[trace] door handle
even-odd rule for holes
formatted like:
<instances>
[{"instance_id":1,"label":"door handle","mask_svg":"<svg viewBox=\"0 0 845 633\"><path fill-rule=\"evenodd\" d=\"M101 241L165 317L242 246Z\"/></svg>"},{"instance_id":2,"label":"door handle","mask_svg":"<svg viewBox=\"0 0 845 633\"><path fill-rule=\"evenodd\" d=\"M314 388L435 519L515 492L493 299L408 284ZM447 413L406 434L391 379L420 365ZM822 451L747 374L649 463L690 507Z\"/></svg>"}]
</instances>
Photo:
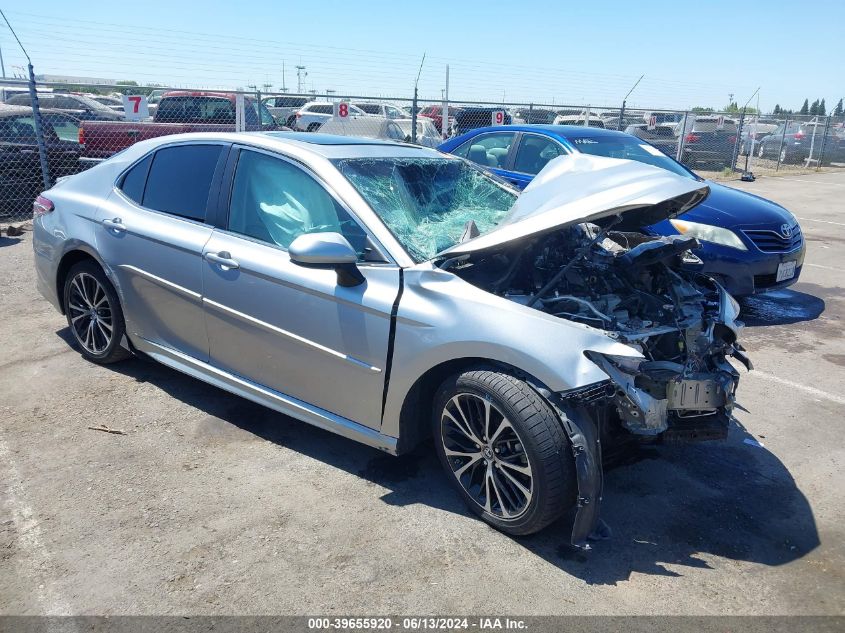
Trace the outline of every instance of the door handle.
<instances>
[{"instance_id":1,"label":"door handle","mask_svg":"<svg viewBox=\"0 0 845 633\"><path fill-rule=\"evenodd\" d=\"M101 222L104 227L110 230L120 233L124 232L128 229L122 222L121 218L115 218L111 219L105 219Z\"/></svg>"},{"instance_id":2,"label":"door handle","mask_svg":"<svg viewBox=\"0 0 845 633\"><path fill-rule=\"evenodd\" d=\"M235 269L239 268L239 263L235 260L231 258L231 254L227 251L221 251L217 254L211 253L206 253L204 258L208 261L217 264L226 269Z\"/></svg>"},{"instance_id":3,"label":"door handle","mask_svg":"<svg viewBox=\"0 0 845 633\"><path fill-rule=\"evenodd\" d=\"M35 150L29 149L21 149L20 152L22 154L34 154L35 152Z\"/></svg>"}]
</instances>

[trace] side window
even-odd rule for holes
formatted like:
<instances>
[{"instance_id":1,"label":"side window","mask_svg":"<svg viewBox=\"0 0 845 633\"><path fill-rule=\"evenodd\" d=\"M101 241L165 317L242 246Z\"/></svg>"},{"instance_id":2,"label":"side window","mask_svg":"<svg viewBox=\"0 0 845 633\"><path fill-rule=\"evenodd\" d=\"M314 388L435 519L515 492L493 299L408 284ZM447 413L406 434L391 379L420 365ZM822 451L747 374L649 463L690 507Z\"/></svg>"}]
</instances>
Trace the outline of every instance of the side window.
<instances>
[{"instance_id":1,"label":"side window","mask_svg":"<svg viewBox=\"0 0 845 633\"><path fill-rule=\"evenodd\" d=\"M67 96L58 96L54 98L54 102L49 107L53 107L61 109L81 110L86 108L81 102Z\"/></svg>"},{"instance_id":2,"label":"side window","mask_svg":"<svg viewBox=\"0 0 845 633\"><path fill-rule=\"evenodd\" d=\"M387 127L387 133L390 138L395 140L404 141L405 139L405 135L402 130L397 124L393 123L389 123Z\"/></svg>"},{"instance_id":3,"label":"side window","mask_svg":"<svg viewBox=\"0 0 845 633\"><path fill-rule=\"evenodd\" d=\"M35 131L35 125L33 117L29 116L19 116L15 117L7 117L1 120L0 125L0 141L12 143L34 143L36 138Z\"/></svg>"},{"instance_id":4,"label":"side window","mask_svg":"<svg viewBox=\"0 0 845 633\"><path fill-rule=\"evenodd\" d=\"M147 181L142 204L148 208L195 220L204 221L209 192L216 166L222 150L221 145L183 145L160 149L155 153Z\"/></svg>"},{"instance_id":5,"label":"side window","mask_svg":"<svg viewBox=\"0 0 845 633\"><path fill-rule=\"evenodd\" d=\"M78 137L79 125L77 121L71 117L55 114L49 114L42 117L45 123L51 127L56 135L60 140L78 142Z\"/></svg>"},{"instance_id":6,"label":"side window","mask_svg":"<svg viewBox=\"0 0 845 633\"><path fill-rule=\"evenodd\" d=\"M135 202L140 205L143 198L144 188L152 159L152 154L148 156L131 168L124 176L119 188L128 197Z\"/></svg>"},{"instance_id":7,"label":"side window","mask_svg":"<svg viewBox=\"0 0 845 633\"><path fill-rule=\"evenodd\" d=\"M522 140L517 151L513 170L519 172L529 174L537 174L549 161L563 153L563 151L557 143L550 139L543 137L531 135L525 135Z\"/></svg>"},{"instance_id":8,"label":"side window","mask_svg":"<svg viewBox=\"0 0 845 633\"><path fill-rule=\"evenodd\" d=\"M367 237L364 231L317 181L300 168L280 159L257 152L241 151L234 179L228 222L229 230L287 249L292 241L301 234L320 232L335 232L343 234L360 256L365 255L367 248Z\"/></svg>"},{"instance_id":9,"label":"side window","mask_svg":"<svg viewBox=\"0 0 845 633\"><path fill-rule=\"evenodd\" d=\"M476 137L461 146L454 154L468 159L482 166L498 168L505 168L508 154L516 133L506 132L504 133L488 134Z\"/></svg>"}]
</instances>

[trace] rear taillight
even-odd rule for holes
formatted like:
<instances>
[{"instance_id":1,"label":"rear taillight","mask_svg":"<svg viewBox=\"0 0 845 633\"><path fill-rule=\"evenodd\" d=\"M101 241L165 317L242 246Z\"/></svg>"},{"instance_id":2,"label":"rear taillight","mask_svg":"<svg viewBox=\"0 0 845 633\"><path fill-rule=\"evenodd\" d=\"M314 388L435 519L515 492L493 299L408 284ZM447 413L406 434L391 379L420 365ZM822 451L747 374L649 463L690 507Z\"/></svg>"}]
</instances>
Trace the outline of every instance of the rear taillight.
<instances>
[{"instance_id":1,"label":"rear taillight","mask_svg":"<svg viewBox=\"0 0 845 633\"><path fill-rule=\"evenodd\" d=\"M802 132L798 132L794 134L794 140L798 141L803 140L803 139L805 136L806 135Z\"/></svg>"},{"instance_id":2,"label":"rear taillight","mask_svg":"<svg viewBox=\"0 0 845 633\"><path fill-rule=\"evenodd\" d=\"M685 137L685 143L692 143L696 142L700 140L700 136L697 135L692 133L688 133Z\"/></svg>"},{"instance_id":3,"label":"rear taillight","mask_svg":"<svg viewBox=\"0 0 845 633\"><path fill-rule=\"evenodd\" d=\"M55 208L52 201L43 196L39 195L35 200L33 204L33 216L36 217L51 213Z\"/></svg>"},{"instance_id":4,"label":"rear taillight","mask_svg":"<svg viewBox=\"0 0 845 633\"><path fill-rule=\"evenodd\" d=\"M298 119L302 117L302 113L300 112L296 112L295 115L296 118Z\"/></svg>"},{"instance_id":5,"label":"rear taillight","mask_svg":"<svg viewBox=\"0 0 845 633\"><path fill-rule=\"evenodd\" d=\"M84 129L81 125L78 129L78 141L80 145L84 145L85 140Z\"/></svg>"},{"instance_id":6,"label":"rear taillight","mask_svg":"<svg viewBox=\"0 0 845 633\"><path fill-rule=\"evenodd\" d=\"M736 143L737 137L734 135L728 137L728 142L732 144Z\"/></svg>"}]
</instances>

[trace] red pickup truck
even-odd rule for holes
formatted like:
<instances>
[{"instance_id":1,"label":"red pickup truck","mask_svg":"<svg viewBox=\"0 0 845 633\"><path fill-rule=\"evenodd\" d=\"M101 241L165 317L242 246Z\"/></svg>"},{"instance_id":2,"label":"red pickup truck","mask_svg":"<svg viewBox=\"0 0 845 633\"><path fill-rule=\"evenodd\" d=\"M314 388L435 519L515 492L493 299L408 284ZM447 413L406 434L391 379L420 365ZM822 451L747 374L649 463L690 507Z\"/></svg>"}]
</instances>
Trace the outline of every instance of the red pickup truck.
<instances>
[{"instance_id":1,"label":"red pickup truck","mask_svg":"<svg viewBox=\"0 0 845 633\"><path fill-rule=\"evenodd\" d=\"M236 122L236 94L219 92L170 91L162 96L152 120L134 122L84 121L79 130L79 142L82 146L82 159L101 159L106 158L141 140L168 135L191 132L214 131L234 131ZM278 126L271 114L263 104L249 97L244 97L244 129L250 131L286 129Z\"/></svg>"}]
</instances>

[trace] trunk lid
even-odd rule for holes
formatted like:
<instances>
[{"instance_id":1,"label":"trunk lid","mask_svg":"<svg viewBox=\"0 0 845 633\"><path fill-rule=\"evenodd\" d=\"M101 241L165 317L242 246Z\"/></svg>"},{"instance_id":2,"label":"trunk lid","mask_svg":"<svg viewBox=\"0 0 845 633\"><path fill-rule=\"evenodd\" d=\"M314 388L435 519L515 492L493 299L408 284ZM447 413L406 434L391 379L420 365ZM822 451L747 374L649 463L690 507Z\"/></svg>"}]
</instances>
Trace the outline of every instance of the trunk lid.
<instances>
[{"instance_id":1,"label":"trunk lid","mask_svg":"<svg viewBox=\"0 0 845 633\"><path fill-rule=\"evenodd\" d=\"M506 244L585 222L601 224L614 216L622 216L618 229L635 230L684 213L705 199L710 189L706 183L639 162L580 154L559 157L549 162L524 190L501 223L492 230L442 251L438 256L454 256L486 250L494 250Z\"/></svg>"}]
</instances>

